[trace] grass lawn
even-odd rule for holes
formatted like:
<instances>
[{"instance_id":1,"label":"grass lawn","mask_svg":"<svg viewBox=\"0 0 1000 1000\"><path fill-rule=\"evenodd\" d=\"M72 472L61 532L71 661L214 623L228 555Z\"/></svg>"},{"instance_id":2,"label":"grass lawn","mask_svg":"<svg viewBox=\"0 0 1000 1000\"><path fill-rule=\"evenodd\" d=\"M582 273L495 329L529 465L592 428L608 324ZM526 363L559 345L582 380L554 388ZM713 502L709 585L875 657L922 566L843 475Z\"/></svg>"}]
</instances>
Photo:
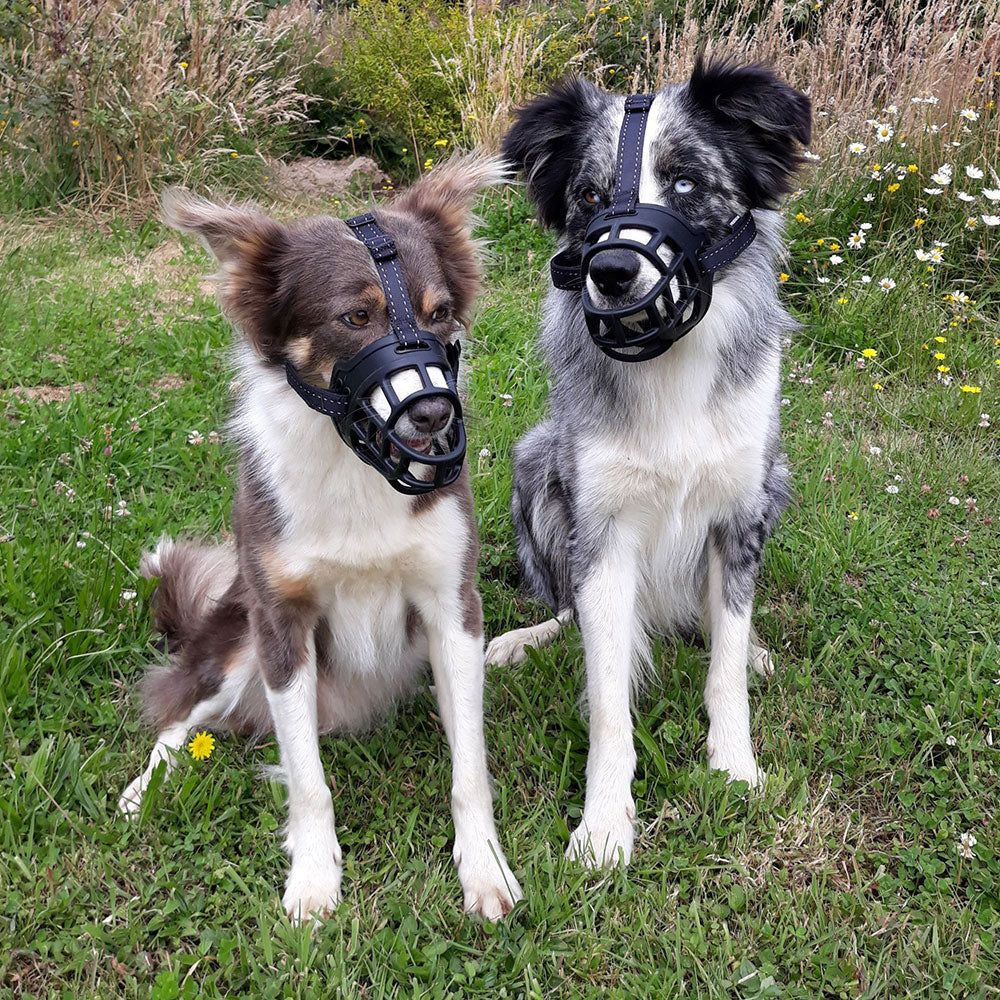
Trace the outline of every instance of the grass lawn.
<instances>
[{"instance_id":1,"label":"grass lawn","mask_svg":"<svg viewBox=\"0 0 1000 1000\"><path fill-rule=\"evenodd\" d=\"M778 663L774 679L751 687L752 730L769 783L750 797L706 769L703 649L659 644L657 681L636 704L638 767L634 790L640 823L632 868L595 876L563 860L568 834L581 813L588 733L578 711L582 661L576 630L520 667L492 670L485 692L499 829L527 899L498 927L466 917L451 857L450 770L433 700L426 692L365 738L323 740L345 860L345 903L314 931L291 928L277 904L287 862L280 848L284 789L261 775L278 748L224 737L207 762L186 758L168 783L148 793L137 825L115 819L117 795L144 765L153 740L139 727L134 684L154 653L146 583L134 577L140 551L164 532L215 535L228 530L234 456L224 440L230 334L201 278L211 266L198 245L172 239L157 225L96 229L93 220L6 224L0 236L0 353L4 418L0 459L0 992L3 996L256 997L988 997L1000 994L997 808L1000 795L998 600L1000 593L1000 464L993 425L1000 426L996 332L985 322L948 328L937 284L921 299L919 276L890 294L855 283L844 302L806 278L815 235L791 208L788 299L804 324L786 351L783 426L798 497L767 550L754 623ZM484 212L494 258L470 354L470 455L483 547L481 579L489 635L543 613L521 597L508 503L512 443L542 414L547 380L531 349L549 244L516 194L493 195ZM944 328L981 393L964 392L941 381L923 346ZM77 384L80 391L46 404L24 389ZM973 858L961 856L959 836L975 835ZM979 312L997 315L981 288Z\"/></svg>"}]
</instances>

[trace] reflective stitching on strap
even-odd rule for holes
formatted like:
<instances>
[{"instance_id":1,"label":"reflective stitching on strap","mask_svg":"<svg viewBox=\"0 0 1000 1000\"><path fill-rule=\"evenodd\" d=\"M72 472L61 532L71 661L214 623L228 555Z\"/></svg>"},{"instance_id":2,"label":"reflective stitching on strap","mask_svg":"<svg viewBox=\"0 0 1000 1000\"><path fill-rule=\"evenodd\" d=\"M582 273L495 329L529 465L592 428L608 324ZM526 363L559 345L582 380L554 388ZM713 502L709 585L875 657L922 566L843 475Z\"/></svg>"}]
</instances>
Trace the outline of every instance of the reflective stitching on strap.
<instances>
[{"instance_id":1,"label":"reflective stitching on strap","mask_svg":"<svg viewBox=\"0 0 1000 1000\"><path fill-rule=\"evenodd\" d=\"M743 217L731 234L699 255L699 259L703 267L710 271L729 263L753 242L756 235L756 228L752 214L748 212ZM724 259L714 260L720 257Z\"/></svg>"},{"instance_id":2,"label":"reflective stitching on strap","mask_svg":"<svg viewBox=\"0 0 1000 1000\"><path fill-rule=\"evenodd\" d=\"M342 419L346 414L348 400L346 394L336 393L331 390L321 390L305 382L290 361L285 362L286 377L289 384L311 408L335 419Z\"/></svg>"}]
</instances>

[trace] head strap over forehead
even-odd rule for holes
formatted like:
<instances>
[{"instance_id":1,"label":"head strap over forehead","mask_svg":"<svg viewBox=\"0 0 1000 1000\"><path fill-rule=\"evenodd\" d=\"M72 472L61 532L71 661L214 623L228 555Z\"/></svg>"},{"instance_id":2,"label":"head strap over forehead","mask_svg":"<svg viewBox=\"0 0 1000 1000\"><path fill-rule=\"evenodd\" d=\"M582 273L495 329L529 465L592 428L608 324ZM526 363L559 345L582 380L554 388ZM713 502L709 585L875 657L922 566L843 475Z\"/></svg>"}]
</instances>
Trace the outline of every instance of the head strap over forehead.
<instances>
[{"instance_id":1,"label":"head strap over forehead","mask_svg":"<svg viewBox=\"0 0 1000 1000\"><path fill-rule=\"evenodd\" d=\"M416 347L426 342L418 327L412 308L394 240L376 221L373 213L369 212L345 220L352 232L368 249L374 262L385 295L390 329L403 347Z\"/></svg>"}]
</instances>

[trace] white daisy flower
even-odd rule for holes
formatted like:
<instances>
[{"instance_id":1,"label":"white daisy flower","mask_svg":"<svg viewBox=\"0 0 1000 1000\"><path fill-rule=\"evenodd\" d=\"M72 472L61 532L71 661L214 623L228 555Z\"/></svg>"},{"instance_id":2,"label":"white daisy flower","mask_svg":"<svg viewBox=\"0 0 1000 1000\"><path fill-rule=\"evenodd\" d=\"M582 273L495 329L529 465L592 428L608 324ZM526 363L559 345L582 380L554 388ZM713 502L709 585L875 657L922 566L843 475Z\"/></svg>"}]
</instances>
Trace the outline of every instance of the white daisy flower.
<instances>
[{"instance_id":1,"label":"white daisy flower","mask_svg":"<svg viewBox=\"0 0 1000 1000\"><path fill-rule=\"evenodd\" d=\"M936 246L928 254L929 259L934 262L941 262L944 256L942 249Z\"/></svg>"},{"instance_id":2,"label":"white daisy flower","mask_svg":"<svg viewBox=\"0 0 1000 1000\"><path fill-rule=\"evenodd\" d=\"M837 265L843 262L843 258L838 255L834 254L829 258L830 265Z\"/></svg>"},{"instance_id":3,"label":"white daisy flower","mask_svg":"<svg viewBox=\"0 0 1000 1000\"><path fill-rule=\"evenodd\" d=\"M876 126L876 137L879 143L884 143L890 141L894 134L894 129L888 124L883 123Z\"/></svg>"},{"instance_id":4,"label":"white daisy flower","mask_svg":"<svg viewBox=\"0 0 1000 1000\"><path fill-rule=\"evenodd\" d=\"M873 445L869 446L869 454L875 457L882 455L882 449L878 446Z\"/></svg>"},{"instance_id":5,"label":"white daisy flower","mask_svg":"<svg viewBox=\"0 0 1000 1000\"><path fill-rule=\"evenodd\" d=\"M883 110L887 113L895 115L899 113L898 107L894 104L890 104Z\"/></svg>"},{"instance_id":6,"label":"white daisy flower","mask_svg":"<svg viewBox=\"0 0 1000 1000\"><path fill-rule=\"evenodd\" d=\"M874 194L870 193L864 195L863 200L864 202L869 203L874 200Z\"/></svg>"},{"instance_id":7,"label":"white daisy flower","mask_svg":"<svg viewBox=\"0 0 1000 1000\"><path fill-rule=\"evenodd\" d=\"M967 304L969 300L968 295L963 292L959 290L955 290L952 294L954 300L961 304Z\"/></svg>"},{"instance_id":8,"label":"white daisy flower","mask_svg":"<svg viewBox=\"0 0 1000 1000\"><path fill-rule=\"evenodd\" d=\"M826 276L819 276L817 279L818 283L827 284L831 282L830 278Z\"/></svg>"},{"instance_id":9,"label":"white daisy flower","mask_svg":"<svg viewBox=\"0 0 1000 1000\"><path fill-rule=\"evenodd\" d=\"M940 170L930 176L930 179L933 184L943 187L948 185L951 183L952 177L950 173Z\"/></svg>"},{"instance_id":10,"label":"white daisy flower","mask_svg":"<svg viewBox=\"0 0 1000 1000\"><path fill-rule=\"evenodd\" d=\"M914 250L917 261L926 261L930 259L930 253L922 248Z\"/></svg>"},{"instance_id":11,"label":"white daisy flower","mask_svg":"<svg viewBox=\"0 0 1000 1000\"><path fill-rule=\"evenodd\" d=\"M861 248L865 243L865 236L861 231L857 232L851 233L847 241L847 246L850 248Z\"/></svg>"},{"instance_id":12,"label":"white daisy flower","mask_svg":"<svg viewBox=\"0 0 1000 1000\"><path fill-rule=\"evenodd\" d=\"M989 200L995 202L1000 200L1000 189L987 189L983 188L982 194Z\"/></svg>"},{"instance_id":13,"label":"white daisy flower","mask_svg":"<svg viewBox=\"0 0 1000 1000\"><path fill-rule=\"evenodd\" d=\"M918 214L927 215L929 210L926 206L920 206L917 210Z\"/></svg>"},{"instance_id":14,"label":"white daisy flower","mask_svg":"<svg viewBox=\"0 0 1000 1000\"><path fill-rule=\"evenodd\" d=\"M982 215L981 218L984 224L991 227L1000 225L1000 216L996 215Z\"/></svg>"},{"instance_id":15,"label":"white daisy flower","mask_svg":"<svg viewBox=\"0 0 1000 1000\"><path fill-rule=\"evenodd\" d=\"M964 108L959 113L961 117L969 121L977 121L979 118L979 113L973 109L969 108Z\"/></svg>"},{"instance_id":16,"label":"white daisy flower","mask_svg":"<svg viewBox=\"0 0 1000 1000\"><path fill-rule=\"evenodd\" d=\"M126 589L121 591L121 598L125 601L130 601L134 600L137 596L137 591L130 589Z\"/></svg>"},{"instance_id":17,"label":"white daisy flower","mask_svg":"<svg viewBox=\"0 0 1000 1000\"><path fill-rule=\"evenodd\" d=\"M807 151L802 154L805 159L811 161L820 161L820 156L811 152Z\"/></svg>"},{"instance_id":18,"label":"white daisy flower","mask_svg":"<svg viewBox=\"0 0 1000 1000\"><path fill-rule=\"evenodd\" d=\"M976 180L984 178L984 170L973 165L967 165L965 168L965 173L968 178Z\"/></svg>"},{"instance_id":19,"label":"white daisy flower","mask_svg":"<svg viewBox=\"0 0 1000 1000\"><path fill-rule=\"evenodd\" d=\"M885 490L889 495L894 495L899 493L899 486L894 483L886 485Z\"/></svg>"},{"instance_id":20,"label":"white daisy flower","mask_svg":"<svg viewBox=\"0 0 1000 1000\"><path fill-rule=\"evenodd\" d=\"M937 105L939 102L939 98L935 96L932 96L925 99L924 103L931 105Z\"/></svg>"},{"instance_id":21,"label":"white daisy flower","mask_svg":"<svg viewBox=\"0 0 1000 1000\"><path fill-rule=\"evenodd\" d=\"M896 282L891 278L887 277L880 280L879 286L884 293L887 294L896 287Z\"/></svg>"},{"instance_id":22,"label":"white daisy flower","mask_svg":"<svg viewBox=\"0 0 1000 1000\"><path fill-rule=\"evenodd\" d=\"M948 247L950 244L946 241L935 240L933 246L943 249Z\"/></svg>"},{"instance_id":23,"label":"white daisy flower","mask_svg":"<svg viewBox=\"0 0 1000 1000\"><path fill-rule=\"evenodd\" d=\"M860 154L866 152L867 146L860 142L854 142L849 145L849 151L853 154Z\"/></svg>"},{"instance_id":24,"label":"white daisy flower","mask_svg":"<svg viewBox=\"0 0 1000 1000\"><path fill-rule=\"evenodd\" d=\"M956 191L956 196L964 202L971 202L975 201L975 197L967 192L961 191Z\"/></svg>"},{"instance_id":25,"label":"white daisy flower","mask_svg":"<svg viewBox=\"0 0 1000 1000\"><path fill-rule=\"evenodd\" d=\"M859 224L859 230L867 231L872 228L872 224L867 222Z\"/></svg>"},{"instance_id":26,"label":"white daisy flower","mask_svg":"<svg viewBox=\"0 0 1000 1000\"><path fill-rule=\"evenodd\" d=\"M943 189L939 187L933 188L923 188L924 193L933 196L939 195L943 193Z\"/></svg>"},{"instance_id":27,"label":"white daisy flower","mask_svg":"<svg viewBox=\"0 0 1000 1000\"><path fill-rule=\"evenodd\" d=\"M871 282L872 279L870 274L865 274L860 277L860 282L866 284Z\"/></svg>"}]
</instances>

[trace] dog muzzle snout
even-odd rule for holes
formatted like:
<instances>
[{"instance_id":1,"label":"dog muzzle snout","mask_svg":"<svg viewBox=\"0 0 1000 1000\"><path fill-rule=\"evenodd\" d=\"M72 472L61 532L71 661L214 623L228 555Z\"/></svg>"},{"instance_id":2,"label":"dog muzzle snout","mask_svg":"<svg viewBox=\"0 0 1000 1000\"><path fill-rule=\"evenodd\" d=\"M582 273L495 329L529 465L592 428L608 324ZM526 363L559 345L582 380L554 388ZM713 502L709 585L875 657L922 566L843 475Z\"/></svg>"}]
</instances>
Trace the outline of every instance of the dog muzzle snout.
<instances>
[{"instance_id":1,"label":"dog muzzle snout","mask_svg":"<svg viewBox=\"0 0 1000 1000\"><path fill-rule=\"evenodd\" d=\"M590 336L603 352L620 361L635 362L658 357L704 318L711 303L714 272L737 258L756 237L756 227L750 211L732 220L728 236L710 246L707 233L664 206L639 201L639 183L645 126L654 95L632 95L627 98L618 151L615 190L610 209L596 216L587 229L580 255L564 249L549 263L555 288L582 291L582 307ZM655 268L656 280L638 299L606 308L595 303L586 284L588 277L598 291L611 299L623 297L632 287L643 261Z\"/></svg>"},{"instance_id":2,"label":"dog muzzle snout","mask_svg":"<svg viewBox=\"0 0 1000 1000\"><path fill-rule=\"evenodd\" d=\"M330 416L341 437L363 461L379 471L397 491L412 496L454 483L460 474L466 449L466 437L456 382L461 348L459 342L445 345L432 334L418 329L393 240L382 230L370 212L346 221L349 227L371 252L386 296L391 332L334 367L329 390L306 384L290 361L286 361L286 380L310 407Z\"/></svg>"}]
</instances>

